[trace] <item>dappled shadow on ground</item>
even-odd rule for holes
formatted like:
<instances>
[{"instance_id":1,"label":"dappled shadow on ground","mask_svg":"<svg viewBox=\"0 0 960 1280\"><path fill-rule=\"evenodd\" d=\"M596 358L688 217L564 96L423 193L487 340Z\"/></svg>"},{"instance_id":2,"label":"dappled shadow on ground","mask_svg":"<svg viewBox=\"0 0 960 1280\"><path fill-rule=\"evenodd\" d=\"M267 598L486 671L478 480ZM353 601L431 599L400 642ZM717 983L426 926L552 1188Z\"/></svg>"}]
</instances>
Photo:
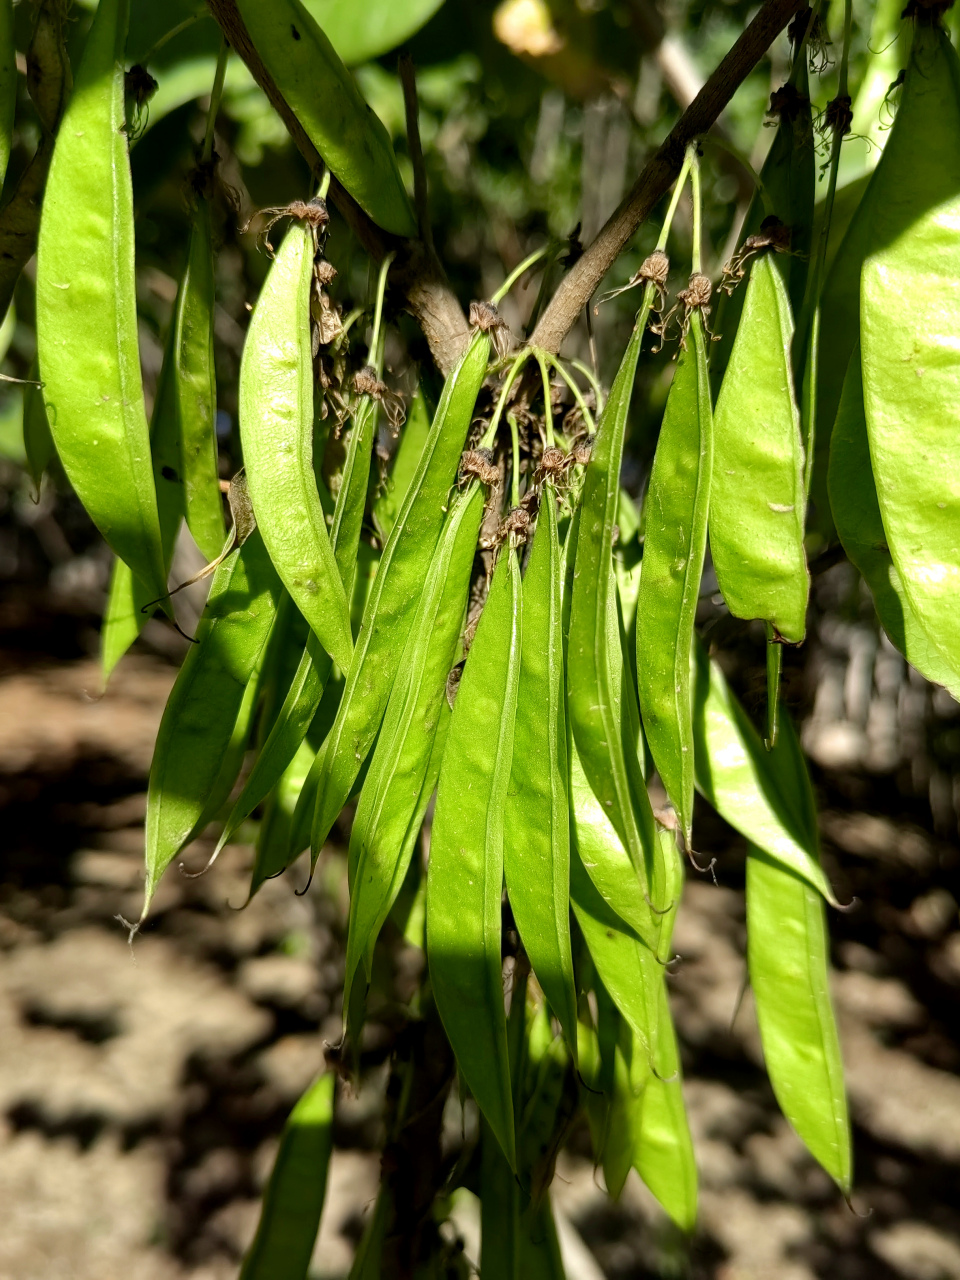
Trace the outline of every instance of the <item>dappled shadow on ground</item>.
<instances>
[{"instance_id":1,"label":"dappled shadow on ground","mask_svg":"<svg viewBox=\"0 0 960 1280\"><path fill-rule=\"evenodd\" d=\"M143 654L125 659L107 696L98 699L94 662L65 653L43 663L7 663L0 679L0 1143L0 1277L33 1280L119 1276L158 1280L231 1277L250 1234L281 1121L338 1036L345 890L343 852L329 848L309 896L296 897L304 869L267 884L243 912L251 850L232 845L207 876L190 880L171 867L156 897L152 922L130 949L118 917L139 915L145 784L154 734L174 669ZM893 693L883 683L884 651L875 649L865 703L855 682L863 643L851 622L846 648L823 635L808 667L814 674L804 733L816 766L826 864L841 900L859 900L848 913L831 913L837 1003L855 1128L856 1187L852 1213L782 1121L764 1074L749 992L737 1010L744 975L743 842L705 809L698 813L698 846L718 858L719 886L691 872L675 936L681 961L671 981L702 1183L700 1227L692 1242L679 1240L633 1175L618 1206L606 1199L590 1160L585 1128L575 1128L559 1162L554 1191L571 1279L686 1276L715 1280L960 1280L960 928L960 863L955 830L932 802L935 771L949 775L949 742L926 775L905 754L918 698L936 697L904 674ZM312 1275L344 1277L376 1187L385 1068L394 1022L386 1007L365 1040L365 1086L342 1101L327 1209ZM896 756L881 760L884 705L902 718L886 732L900 742ZM392 957L400 987L416 970L417 956L397 947ZM184 858L199 867L211 846L200 842ZM933 727L942 740L958 723L947 714ZM473 1257L472 1224L457 1221Z\"/></svg>"}]
</instances>

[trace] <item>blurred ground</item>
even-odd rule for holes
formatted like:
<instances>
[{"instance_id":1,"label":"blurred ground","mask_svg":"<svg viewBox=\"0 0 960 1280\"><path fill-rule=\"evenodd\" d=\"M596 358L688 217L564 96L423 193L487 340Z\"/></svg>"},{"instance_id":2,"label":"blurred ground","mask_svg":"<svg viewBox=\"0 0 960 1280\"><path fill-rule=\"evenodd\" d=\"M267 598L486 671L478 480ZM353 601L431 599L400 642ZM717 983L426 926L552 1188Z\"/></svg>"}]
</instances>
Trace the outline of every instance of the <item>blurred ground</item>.
<instances>
[{"instance_id":1,"label":"blurred ground","mask_svg":"<svg viewBox=\"0 0 960 1280\"><path fill-rule=\"evenodd\" d=\"M323 1062L323 1043L339 1035L343 862L331 849L308 897L295 897L304 869L272 883L242 912L250 849L231 846L207 876L190 880L171 868L157 897L153 922L130 950L118 917L139 914L145 785L154 734L175 668L146 649L127 658L101 700L80 607L71 614L61 601L0 607L0 1111L0 1280L216 1280L232 1276L256 1221L257 1200L286 1111ZM700 1228L689 1246L676 1238L633 1174L619 1206L607 1201L578 1132L561 1158L554 1190L572 1280L682 1276L720 1280L960 1280L960 945L955 788L957 718L950 703L921 682L854 616L840 622L835 604L846 580L834 570L818 588L827 606L806 656L805 741L817 767L825 859L841 900L859 899L851 912L830 914L837 968L835 986L855 1129L857 1178L853 1213L803 1151L779 1114L764 1076L749 993L734 1020L744 969L742 845L704 809L698 845L718 857L719 887L696 875L689 881L675 941L683 960L672 982L702 1181ZM317 1280L344 1277L376 1187L381 1069L373 1068L363 1091L340 1105L332 1177L312 1274ZM475 1256L474 1226L466 1205L458 1218L469 1256Z\"/></svg>"}]
</instances>

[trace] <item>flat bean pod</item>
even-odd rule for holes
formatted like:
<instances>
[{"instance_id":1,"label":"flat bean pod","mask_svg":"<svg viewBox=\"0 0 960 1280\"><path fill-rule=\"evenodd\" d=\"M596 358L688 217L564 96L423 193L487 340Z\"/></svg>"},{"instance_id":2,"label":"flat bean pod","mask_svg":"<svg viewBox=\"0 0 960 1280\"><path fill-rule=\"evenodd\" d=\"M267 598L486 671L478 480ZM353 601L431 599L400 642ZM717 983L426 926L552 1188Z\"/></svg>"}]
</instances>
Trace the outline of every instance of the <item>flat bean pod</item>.
<instances>
[{"instance_id":1,"label":"flat bean pod","mask_svg":"<svg viewBox=\"0 0 960 1280\"><path fill-rule=\"evenodd\" d=\"M653 1077L645 1070L637 1093L632 1078L635 1068L634 1057L642 1061L645 1055L644 1045L634 1037L628 1022L620 1018L618 1024L618 1035L614 1050L612 1091L609 1098L603 1136L602 1163L605 1184L609 1195L615 1200L619 1200L634 1160L634 1154L639 1142L640 1107L644 1093Z\"/></svg>"},{"instance_id":2,"label":"flat bean pod","mask_svg":"<svg viewBox=\"0 0 960 1280\"><path fill-rule=\"evenodd\" d=\"M454 500L424 583L418 608L407 640L352 827L349 852L351 890L345 972L344 1004L347 1008L350 987L362 958L366 963L368 978L373 946L406 875L414 844L405 839L425 783L445 696L447 678L455 658L466 609L476 546L484 507L483 489L476 481Z\"/></svg>"},{"instance_id":3,"label":"flat bean pod","mask_svg":"<svg viewBox=\"0 0 960 1280\"><path fill-rule=\"evenodd\" d=\"M396 521L429 436L430 420L423 392L418 390L410 405L390 471L374 504L373 519L383 544L387 541Z\"/></svg>"},{"instance_id":4,"label":"flat bean pod","mask_svg":"<svg viewBox=\"0 0 960 1280\"><path fill-rule=\"evenodd\" d=\"M701 316L695 311L690 318L688 348L681 351L667 402L646 499L646 527L643 564L637 608L637 662L641 717L650 749L668 796L674 805L687 846L691 847L694 782L694 752L689 654L705 554L713 453L713 434L708 371Z\"/></svg>"},{"instance_id":5,"label":"flat bean pod","mask_svg":"<svg viewBox=\"0 0 960 1280\"><path fill-rule=\"evenodd\" d=\"M827 537L833 532L827 489L830 434L835 421L849 359L861 330L861 274L867 260L910 235L914 222L926 210L928 225L936 205L956 191L954 174L957 163L948 134L956 128L956 108L943 73L950 74L950 60L933 28L917 25L897 112L881 155L831 265L822 295L816 409L817 428L811 486L813 526ZM937 295L937 285L931 281L928 297L913 279L904 295L896 295L888 322L892 326L913 313L919 302L921 316ZM911 401L906 421L914 420L917 406ZM933 81L928 78L928 61L935 73ZM935 263L933 281L941 274ZM950 155L949 165L942 163L944 155ZM918 256L914 269L922 269Z\"/></svg>"},{"instance_id":6,"label":"flat bean pod","mask_svg":"<svg viewBox=\"0 0 960 1280\"><path fill-rule=\"evenodd\" d=\"M766 750L748 716L730 689L718 665L710 660L704 647L697 641L691 655L694 690L694 731L697 787L712 806L736 829L786 868L798 874L835 906L836 900L809 840L791 790L796 784L782 764L782 752Z\"/></svg>"},{"instance_id":7,"label":"flat bean pod","mask_svg":"<svg viewBox=\"0 0 960 1280\"><path fill-rule=\"evenodd\" d=\"M586 872L578 851L572 851L570 867L571 904L598 975L613 1001L642 1045L648 1071L653 1062L657 1041L659 1010L659 987L662 981L662 968L655 950L633 932L601 897Z\"/></svg>"},{"instance_id":8,"label":"flat bean pod","mask_svg":"<svg viewBox=\"0 0 960 1280\"><path fill-rule=\"evenodd\" d=\"M767 1071L781 1109L809 1150L847 1193L851 1184L850 1133L839 1043L829 994L828 971L828 942L823 901L819 893L799 877L751 846L746 879L748 962Z\"/></svg>"},{"instance_id":9,"label":"flat bean pod","mask_svg":"<svg viewBox=\"0 0 960 1280\"><path fill-rule=\"evenodd\" d=\"M174 343L182 482L184 489L184 514L192 536L208 561L220 552L226 536L219 482L216 433L216 384L213 349L215 301L214 259L210 205L200 196L192 223L186 266L178 291L174 322Z\"/></svg>"},{"instance_id":10,"label":"flat bean pod","mask_svg":"<svg viewBox=\"0 0 960 1280\"><path fill-rule=\"evenodd\" d=\"M168 335L156 391L150 425L150 443L165 573L168 574L184 510L184 497L178 408L176 323L173 323ZM105 685L116 664L143 629L151 613L148 606L155 601L151 590L138 579L124 560L116 559L113 565L107 604L101 630L101 669ZM213 554L219 553L225 540L223 534ZM182 279L177 296L185 287ZM218 487L217 502L221 501Z\"/></svg>"},{"instance_id":11,"label":"flat bean pod","mask_svg":"<svg viewBox=\"0 0 960 1280\"><path fill-rule=\"evenodd\" d=\"M523 583L524 620L511 778L506 798L504 871L513 914L536 977L559 1020L572 1051L576 1051L577 1004L569 926L569 881L570 831L563 642L561 626L561 566L553 485L544 485L537 528Z\"/></svg>"},{"instance_id":12,"label":"flat bean pod","mask_svg":"<svg viewBox=\"0 0 960 1280\"><path fill-rule=\"evenodd\" d=\"M504 807L510 777L522 631L521 583L517 558L512 548L503 548L456 698L441 769L431 839L427 894L427 956L436 1005L464 1079L490 1125L511 1168L516 1169L514 1121L501 974L501 902L503 883Z\"/></svg>"},{"instance_id":13,"label":"flat bean pod","mask_svg":"<svg viewBox=\"0 0 960 1280\"><path fill-rule=\"evenodd\" d=\"M312 634L282 705L240 794L232 809L217 846L217 853L230 840L239 826L267 796L278 782L303 741L320 705L332 667L332 660Z\"/></svg>"},{"instance_id":14,"label":"flat bean pod","mask_svg":"<svg viewBox=\"0 0 960 1280\"><path fill-rule=\"evenodd\" d=\"M287 863L293 817L300 792L315 757L316 752L308 738L301 743L292 759L275 784L266 805L257 836L254 868L251 878L250 897L267 878L282 871Z\"/></svg>"},{"instance_id":15,"label":"flat bean pod","mask_svg":"<svg viewBox=\"0 0 960 1280\"><path fill-rule=\"evenodd\" d=\"M598 892L607 904L638 936L650 938L653 919L646 892L620 839L602 806L590 787L575 747L572 741L569 745L569 790L572 830L583 866Z\"/></svg>"},{"instance_id":16,"label":"flat bean pod","mask_svg":"<svg viewBox=\"0 0 960 1280\"><path fill-rule=\"evenodd\" d=\"M425 447L390 536L384 547L366 606L337 719L315 765L312 785L315 801L311 839L314 860L348 796L377 733L416 608L424 572L431 559L442 528L447 497L455 475L479 390L485 376L489 350L489 339L479 334L453 372L448 376Z\"/></svg>"},{"instance_id":17,"label":"flat bean pod","mask_svg":"<svg viewBox=\"0 0 960 1280\"><path fill-rule=\"evenodd\" d=\"M481 1116L480 1191L481 1253L480 1258L481 1273L502 1277L506 1280L519 1280L520 1244L520 1192L514 1176L489 1123Z\"/></svg>"},{"instance_id":18,"label":"flat bean pod","mask_svg":"<svg viewBox=\"0 0 960 1280\"><path fill-rule=\"evenodd\" d=\"M622 842L644 891L650 893L655 874L656 844L654 822L636 749L637 735L631 724L632 682L620 683L623 661L616 621L615 579L612 562L613 533L619 499L620 468L631 393L642 338L653 299L653 286L646 286L644 302L600 420L581 499L579 527L574 564L567 660L567 694L572 733L585 775Z\"/></svg>"},{"instance_id":19,"label":"flat bean pod","mask_svg":"<svg viewBox=\"0 0 960 1280\"><path fill-rule=\"evenodd\" d=\"M235 804L217 846L217 853L225 845L240 824L272 790L295 755L320 705L332 668L332 660L312 632L280 709L242 791ZM372 401L365 395L360 401L350 433L341 481L333 513L330 542L338 572L346 594L352 596L357 570L361 528L366 502L370 465L377 415ZM382 297L381 287L375 330L379 332L379 314ZM385 277L381 271L381 286L385 284Z\"/></svg>"},{"instance_id":20,"label":"flat bean pod","mask_svg":"<svg viewBox=\"0 0 960 1280\"><path fill-rule=\"evenodd\" d=\"M285 842L279 838L260 843L251 876L250 897L254 895L266 880L281 873L307 845L309 838L309 818L313 808L312 780L315 776L313 769L318 748L321 746L335 717L343 690L343 679L339 675L328 680L304 739L290 763L280 775L274 786L273 795L277 796L279 787L285 787L284 779L308 743L310 748L310 758L305 774L297 770L295 785L291 785L289 794L293 807L286 828Z\"/></svg>"},{"instance_id":21,"label":"flat bean pod","mask_svg":"<svg viewBox=\"0 0 960 1280\"><path fill-rule=\"evenodd\" d=\"M149 782L146 823L147 874L144 915L162 873L194 829L219 774L223 755L231 740L244 697L273 624L282 588L258 531L254 530L239 549L217 569L194 645L186 657L169 698L159 728Z\"/></svg>"},{"instance_id":22,"label":"flat bean pod","mask_svg":"<svg viewBox=\"0 0 960 1280\"><path fill-rule=\"evenodd\" d=\"M256 1235L241 1267L240 1280L302 1280L307 1273L321 1218L332 1146L335 1075L328 1072L311 1085L297 1103L284 1126L274 1167L266 1188Z\"/></svg>"},{"instance_id":23,"label":"flat bean pod","mask_svg":"<svg viewBox=\"0 0 960 1280\"><path fill-rule=\"evenodd\" d=\"M834 519L844 549L871 589L878 618L892 642L925 678L944 686L960 700L960 675L946 663L921 624L905 592L888 547L872 470L863 405L859 345L851 358L831 441L828 483Z\"/></svg>"},{"instance_id":24,"label":"flat bean pod","mask_svg":"<svg viewBox=\"0 0 960 1280\"><path fill-rule=\"evenodd\" d=\"M714 418L714 460L710 498L709 539L719 586L729 609L736 617L767 620L785 640L797 643L803 640L809 581L803 544L805 509L803 452L791 370L792 317L786 289L771 256L762 256L753 262L738 331L716 406Z\"/></svg>"},{"instance_id":25,"label":"flat bean pod","mask_svg":"<svg viewBox=\"0 0 960 1280\"><path fill-rule=\"evenodd\" d=\"M417 225L386 128L361 96L354 80L326 36L299 0L237 0L237 7L256 50L284 98L330 170L372 219L386 230L400 236L416 237Z\"/></svg>"},{"instance_id":26,"label":"flat bean pod","mask_svg":"<svg viewBox=\"0 0 960 1280\"><path fill-rule=\"evenodd\" d=\"M860 313L863 398L871 460L887 542L905 593L934 646L954 673L960 674L960 633L957 602L960 597L960 443L956 407L960 400L960 190L960 96L955 53L943 29L918 24L895 128L911 146L909 163L890 172L898 181L895 208L887 213L882 236L864 263L861 281Z\"/></svg>"},{"instance_id":27,"label":"flat bean pod","mask_svg":"<svg viewBox=\"0 0 960 1280\"><path fill-rule=\"evenodd\" d=\"M324 648L344 670L349 666L353 648L347 599L334 558L313 471L313 371L310 340L309 299L313 276L313 239L308 226L294 223L285 236L256 305L244 345L240 374L239 419L249 492L262 536L280 577Z\"/></svg>"},{"instance_id":28,"label":"flat bean pod","mask_svg":"<svg viewBox=\"0 0 960 1280\"><path fill-rule=\"evenodd\" d=\"M37 270L37 340L46 411L57 450L71 485L109 545L157 599L166 591L162 545L140 371L136 309L133 204L125 125L123 53L130 0L105 0L97 9L57 139L46 187L39 236Z\"/></svg>"},{"instance_id":29,"label":"flat bean pod","mask_svg":"<svg viewBox=\"0 0 960 1280\"><path fill-rule=\"evenodd\" d=\"M670 1011L666 979L662 975L660 984L658 1030L653 1072L638 1103L639 1115L638 1137L633 1163L639 1175L672 1219L684 1231L693 1231L697 1212L698 1175L689 1124L683 1097L679 1049ZM672 833L662 832L661 839L664 849L668 888L673 904L661 931L661 959L669 958L673 927L683 887L683 866Z\"/></svg>"}]
</instances>

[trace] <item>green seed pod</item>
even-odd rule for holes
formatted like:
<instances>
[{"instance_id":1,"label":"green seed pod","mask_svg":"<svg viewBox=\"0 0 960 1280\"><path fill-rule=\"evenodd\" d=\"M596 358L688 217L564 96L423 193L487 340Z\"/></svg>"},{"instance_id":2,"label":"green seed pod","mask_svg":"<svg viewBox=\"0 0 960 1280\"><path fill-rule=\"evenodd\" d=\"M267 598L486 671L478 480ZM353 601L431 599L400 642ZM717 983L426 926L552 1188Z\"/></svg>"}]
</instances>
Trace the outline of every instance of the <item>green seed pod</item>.
<instances>
[{"instance_id":1,"label":"green seed pod","mask_svg":"<svg viewBox=\"0 0 960 1280\"><path fill-rule=\"evenodd\" d=\"M895 646L925 678L946 687L960 701L960 672L950 666L930 639L907 596L888 547L871 464L863 402L859 345L852 355L831 440L828 481L831 503L837 530L846 553L871 590L880 623Z\"/></svg>"},{"instance_id":2,"label":"green seed pod","mask_svg":"<svg viewBox=\"0 0 960 1280\"><path fill-rule=\"evenodd\" d=\"M240 1280L301 1280L307 1273L321 1218L332 1146L335 1075L329 1072L310 1085L293 1109L283 1129L280 1146L266 1190L256 1235L240 1271Z\"/></svg>"},{"instance_id":3,"label":"green seed pod","mask_svg":"<svg viewBox=\"0 0 960 1280\"><path fill-rule=\"evenodd\" d=\"M505 799L509 784L520 661L522 614L520 573L515 550L504 546L465 668L454 708L439 780L428 868L427 907L427 955L437 1008L463 1077L484 1114L511 1168L517 1170L514 1119L502 986L501 931Z\"/></svg>"},{"instance_id":4,"label":"green seed pod","mask_svg":"<svg viewBox=\"0 0 960 1280\"><path fill-rule=\"evenodd\" d=\"M414 237L417 233L416 220L401 179L396 157L385 127L362 97L353 79L324 33L299 0L237 0L237 7L259 57L323 160L346 190L378 225L398 236Z\"/></svg>"},{"instance_id":5,"label":"green seed pod","mask_svg":"<svg viewBox=\"0 0 960 1280\"><path fill-rule=\"evenodd\" d=\"M641 714L650 749L669 797L676 808L687 847L691 847L694 770L692 707L688 654L692 638L705 553L713 452L713 431L708 372L701 316L696 310L691 316L687 350L681 351L667 403L646 499L647 514L643 564L637 608L637 663Z\"/></svg>"},{"instance_id":6,"label":"green seed pod","mask_svg":"<svg viewBox=\"0 0 960 1280\"><path fill-rule=\"evenodd\" d=\"M126 562L155 599L166 593L164 561L141 379L137 331L132 190L125 132L123 54L130 0L103 0L96 12L77 74L75 88L60 127L46 187L39 236L37 268L37 333L39 362L48 420L64 470L84 506L114 552Z\"/></svg>"},{"instance_id":7,"label":"green seed pod","mask_svg":"<svg viewBox=\"0 0 960 1280\"><path fill-rule=\"evenodd\" d=\"M762 256L752 265L739 328L714 415L714 454L709 517L710 546L720 589L731 612L739 618L767 620L788 641L798 643L803 639L809 582L803 545L805 505L799 418L793 393L790 354L793 325L786 290L771 258Z\"/></svg>"},{"instance_id":8,"label":"green seed pod","mask_svg":"<svg viewBox=\"0 0 960 1280\"><path fill-rule=\"evenodd\" d=\"M149 781L146 824L147 879L143 915L163 872L194 831L220 778L224 755L229 750L244 700L274 622L282 588L257 530L216 571L195 643L184 661L161 720Z\"/></svg>"},{"instance_id":9,"label":"green seed pod","mask_svg":"<svg viewBox=\"0 0 960 1280\"><path fill-rule=\"evenodd\" d=\"M781 750L767 751L745 711L731 691L718 665L711 660L700 641L695 642L691 655L694 712L693 719L697 789L727 821L772 858L816 888L832 906L837 902L819 862L815 847L810 844L797 789L807 777L802 755L796 757L797 776Z\"/></svg>"},{"instance_id":10,"label":"green seed pod","mask_svg":"<svg viewBox=\"0 0 960 1280\"><path fill-rule=\"evenodd\" d=\"M861 275L860 310L863 399L871 461L887 543L907 598L944 663L960 676L960 636L957 602L960 597L960 432L957 428L957 405L960 400L960 288L960 240L957 235L960 211L960 68L946 33L936 27L918 25L895 127L911 150L899 172L898 205L888 212ZM888 163L893 136L880 164Z\"/></svg>"},{"instance_id":11,"label":"green seed pod","mask_svg":"<svg viewBox=\"0 0 960 1280\"><path fill-rule=\"evenodd\" d=\"M324 648L344 670L349 666L353 648L347 599L328 535L313 468L313 373L310 342L309 298L313 279L313 238L309 225L293 224L284 239L254 310L244 347L240 375L239 418L249 492L261 534L281 579Z\"/></svg>"}]
</instances>

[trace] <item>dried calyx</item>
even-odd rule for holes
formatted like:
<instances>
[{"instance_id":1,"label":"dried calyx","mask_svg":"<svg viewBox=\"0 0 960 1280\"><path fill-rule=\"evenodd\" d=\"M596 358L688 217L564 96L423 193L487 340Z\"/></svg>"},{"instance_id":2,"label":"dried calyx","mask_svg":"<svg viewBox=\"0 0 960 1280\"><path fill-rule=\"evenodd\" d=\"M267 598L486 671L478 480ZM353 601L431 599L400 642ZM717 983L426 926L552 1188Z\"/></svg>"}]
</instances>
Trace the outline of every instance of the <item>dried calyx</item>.
<instances>
[{"instance_id":1,"label":"dried calyx","mask_svg":"<svg viewBox=\"0 0 960 1280\"><path fill-rule=\"evenodd\" d=\"M748 236L741 247L723 267L720 288L729 295L745 275L745 264L753 257L768 250L777 253L790 253L791 231L776 215L768 215L762 222L758 232Z\"/></svg>"},{"instance_id":2,"label":"dried calyx","mask_svg":"<svg viewBox=\"0 0 960 1280\"><path fill-rule=\"evenodd\" d=\"M468 320L472 329L488 334L498 358L503 359L508 353L512 345L512 335L506 322L500 314L496 306L489 302L475 300L470 303Z\"/></svg>"},{"instance_id":3,"label":"dried calyx","mask_svg":"<svg viewBox=\"0 0 960 1280\"><path fill-rule=\"evenodd\" d=\"M319 250L320 239L328 227L330 219L326 203L319 195L308 201L296 200L284 206L271 206L260 210L249 218L240 230L247 231L255 220L265 217L267 220L258 234L258 239L272 257L273 247L269 239L269 232L276 223L287 217L306 224L312 232L315 253Z\"/></svg>"},{"instance_id":4,"label":"dried calyx","mask_svg":"<svg viewBox=\"0 0 960 1280\"><path fill-rule=\"evenodd\" d=\"M478 448L465 450L461 457L459 470L462 479L476 478L482 483L490 487L498 486L500 479L500 473L495 463L495 456L493 451L487 448Z\"/></svg>"}]
</instances>

